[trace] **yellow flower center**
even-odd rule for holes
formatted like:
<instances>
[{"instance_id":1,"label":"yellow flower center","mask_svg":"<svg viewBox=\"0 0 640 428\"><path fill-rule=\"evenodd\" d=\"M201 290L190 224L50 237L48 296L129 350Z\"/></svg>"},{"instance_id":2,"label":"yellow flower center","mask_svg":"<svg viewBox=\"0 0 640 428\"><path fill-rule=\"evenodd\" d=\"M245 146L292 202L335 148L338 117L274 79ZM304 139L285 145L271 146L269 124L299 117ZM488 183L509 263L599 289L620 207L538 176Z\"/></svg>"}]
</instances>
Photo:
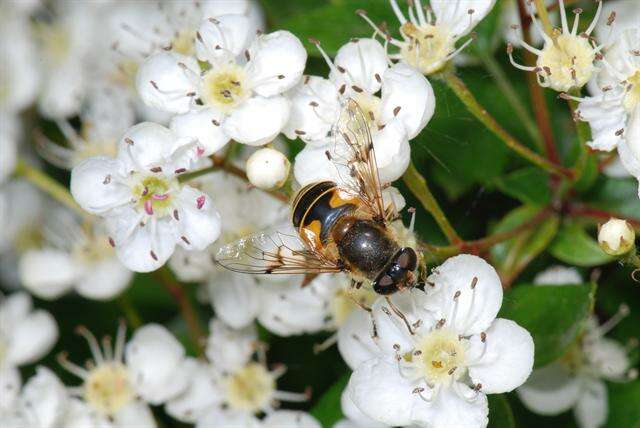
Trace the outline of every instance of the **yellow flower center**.
<instances>
[{"instance_id":1,"label":"yellow flower center","mask_svg":"<svg viewBox=\"0 0 640 428\"><path fill-rule=\"evenodd\" d=\"M120 86L131 89L131 90L135 90L135 78L140 65L138 61L131 59L126 59L118 62L114 71L109 77L112 82Z\"/></svg>"},{"instance_id":2,"label":"yellow flower center","mask_svg":"<svg viewBox=\"0 0 640 428\"><path fill-rule=\"evenodd\" d=\"M580 88L589 81L595 69L593 63L595 59L596 53L588 39L580 36L576 36L569 34L562 34L556 37L554 43L546 43L537 61L537 65L540 69L539 74L548 84L551 88L557 91L564 92L574 88Z\"/></svg>"},{"instance_id":3,"label":"yellow flower center","mask_svg":"<svg viewBox=\"0 0 640 428\"><path fill-rule=\"evenodd\" d=\"M627 113L631 114L640 104L640 69L627 79L627 92L624 98L623 103Z\"/></svg>"},{"instance_id":4,"label":"yellow flower center","mask_svg":"<svg viewBox=\"0 0 640 428\"><path fill-rule=\"evenodd\" d=\"M455 40L449 30L446 26L429 24L422 26L416 26L410 22L407 22L401 26L401 32L405 38L405 42L401 48L401 54L406 62L418 69L424 74L431 74L438 71L446 64L447 58L455 49Z\"/></svg>"},{"instance_id":5,"label":"yellow flower center","mask_svg":"<svg viewBox=\"0 0 640 428\"><path fill-rule=\"evenodd\" d=\"M113 257L114 253L114 249L109 243L108 237L103 235L98 236L91 236L87 241L75 246L72 253L73 259L78 261L82 264L93 264Z\"/></svg>"},{"instance_id":6,"label":"yellow flower center","mask_svg":"<svg viewBox=\"0 0 640 428\"><path fill-rule=\"evenodd\" d=\"M233 409L257 413L268 407L269 404L273 397L276 385L274 377L267 371L265 367L257 363L250 363L243 368L232 375L226 382L226 395L228 403Z\"/></svg>"},{"instance_id":7,"label":"yellow flower center","mask_svg":"<svg viewBox=\"0 0 640 428\"><path fill-rule=\"evenodd\" d=\"M125 366L117 362L110 362L98 366L91 371L84 384L84 398L87 403L103 415L113 415L120 409L131 402L135 397L135 393L132 387L130 377Z\"/></svg>"},{"instance_id":8,"label":"yellow flower center","mask_svg":"<svg viewBox=\"0 0 640 428\"><path fill-rule=\"evenodd\" d=\"M448 329L436 329L426 335L419 344L413 354L410 354L410 358L417 359L418 367L422 369L423 374L427 381L434 383L440 383L450 378L457 379L461 377L466 371L466 344L461 341L457 333Z\"/></svg>"},{"instance_id":9,"label":"yellow flower center","mask_svg":"<svg viewBox=\"0 0 640 428\"><path fill-rule=\"evenodd\" d=\"M88 158L98 156L115 157L117 153L117 145L118 141L114 139L109 140L94 140L79 146L73 153L73 157L72 161L73 165L76 165Z\"/></svg>"},{"instance_id":10,"label":"yellow flower center","mask_svg":"<svg viewBox=\"0 0 640 428\"><path fill-rule=\"evenodd\" d=\"M156 176L146 176L133 186L132 191L133 197L137 199L138 208L145 211L148 215L156 215L160 217L171 214L172 200L171 191L178 187L177 180L169 180L164 177Z\"/></svg>"},{"instance_id":11,"label":"yellow flower center","mask_svg":"<svg viewBox=\"0 0 640 428\"><path fill-rule=\"evenodd\" d=\"M44 53L50 62L55 65L59 65L64 62L70 53L71 49L71 41L68 29L61 25L39 24L36 32Z\"/></svg>"},{"instance_id":12,"label":"yellow flower center","mask_svg":"<svg viewBox=\"0 0 640 428\"><path fill-rule=\"evenodd\" d=\"M250 91L244 69L236 64L226 64L210 69L205 75L202 82L203 86L201 93L202 101L207 105L213 106L226 113L230 112L237 107L246 99L250 96Z\"/></svg>"},{"instance_id":13,"label":"yellow flower center","mask_svg":"<svg viewBox=\"0 0 640 428\"><path fill-rule=\"evenodd\" d=\"M196 29L184 29L177 32L174 37L171 43L172 50L177 53L188 56L195 55L195 45Z\"/></svg>"}]
</instances>

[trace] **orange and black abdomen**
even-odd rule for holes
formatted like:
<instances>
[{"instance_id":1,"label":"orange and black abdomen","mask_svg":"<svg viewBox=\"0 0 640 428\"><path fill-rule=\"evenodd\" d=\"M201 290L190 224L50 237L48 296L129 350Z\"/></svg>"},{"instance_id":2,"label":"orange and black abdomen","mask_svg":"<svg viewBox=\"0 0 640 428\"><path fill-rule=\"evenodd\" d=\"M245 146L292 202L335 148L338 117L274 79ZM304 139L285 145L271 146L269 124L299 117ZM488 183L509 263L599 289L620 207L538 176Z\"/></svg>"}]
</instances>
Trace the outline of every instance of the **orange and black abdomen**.
<instances>
[{"instance_id":1,"label":"orange and black abdomen","mask_svg":"<svg viewBox=\"0 0 640 428\"><path fill-rule=\"evenodd\" d=\"M296 196L293 205L292 221L294 226L298 231L303 239L316 248L321 248L326 245L331 235L331 229L340 218L354 211L357 207L358 201L353 199L346 199L341 196L335 182L325 181L308 185L301 189Z\"/></svg>"}]
</instances>

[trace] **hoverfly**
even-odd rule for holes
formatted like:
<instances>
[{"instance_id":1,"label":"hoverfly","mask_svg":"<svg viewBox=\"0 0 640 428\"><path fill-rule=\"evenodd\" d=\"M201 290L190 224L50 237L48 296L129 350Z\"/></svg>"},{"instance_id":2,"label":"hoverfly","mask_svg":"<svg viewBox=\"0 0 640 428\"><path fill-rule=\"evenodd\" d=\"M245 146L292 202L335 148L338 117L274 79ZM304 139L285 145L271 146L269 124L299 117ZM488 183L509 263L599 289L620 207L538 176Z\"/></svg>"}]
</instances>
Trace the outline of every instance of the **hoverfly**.
<instances>
[{"instance_id":1,"label":"hoverfly","mask_svg":"<svg viewBox=\"0 0 640 428\"><path fill-rule=\"evenodd\" d=\"M366 280L370 281L375 292L382 295L389 295L403 289L415 286L417 281L415 272L418 265L418 256L413 248L400 245L389 223L398 215L393 204L385 209L372 139L366 118L355 100L349 98L333 132L335 137L342 138L346 148L345 164L338 164L328 151L326 156L349 174L340 185L332 181L317 182L305 186L297 192L291 207L291 223L295 230L295 234L277 233L275 237L265 233L247 237L236 242L222 247L215 258L223 267L236 272L256 274L312 274L346 272L351 276L353 284L358 288Z\"/></svg>"}]
</instances>

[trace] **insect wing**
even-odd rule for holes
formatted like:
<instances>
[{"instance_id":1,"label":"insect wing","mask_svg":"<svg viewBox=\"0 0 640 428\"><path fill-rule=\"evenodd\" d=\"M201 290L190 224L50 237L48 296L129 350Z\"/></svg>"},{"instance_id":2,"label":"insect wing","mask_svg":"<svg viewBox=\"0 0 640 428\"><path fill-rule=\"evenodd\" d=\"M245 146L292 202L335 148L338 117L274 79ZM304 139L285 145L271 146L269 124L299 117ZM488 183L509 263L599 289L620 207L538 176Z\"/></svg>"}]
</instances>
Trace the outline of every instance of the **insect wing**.
<instances>
[{"instance_id":1,"label":"insect wing","mask_svg":"<svg viewBox=\"0 0 640 428\"><path fill-rule=\"evenodd\" d=\"M219 249L216 255L216 261L225 268L235 272L254 274L313 274L335 272L339 272L343 269L332 261L325 258L319 253L308 249L294 232L274 231L276 232L264 232L248 236L230 244L225 245Z\"/></svg>"}]
</instances>

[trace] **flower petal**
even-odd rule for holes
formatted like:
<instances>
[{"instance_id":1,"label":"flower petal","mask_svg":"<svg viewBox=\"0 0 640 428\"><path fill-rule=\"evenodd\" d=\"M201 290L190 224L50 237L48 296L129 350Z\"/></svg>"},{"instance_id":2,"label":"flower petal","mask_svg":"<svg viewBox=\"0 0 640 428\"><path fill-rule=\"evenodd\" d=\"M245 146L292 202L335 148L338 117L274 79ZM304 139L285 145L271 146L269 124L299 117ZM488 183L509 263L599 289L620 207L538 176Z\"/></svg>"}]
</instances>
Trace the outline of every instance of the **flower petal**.
<instances>
[{"instance_id":1,"label":"flower petal","mask_svg":"<svg viewBox=\"0 0 640 428\"><path fill-rule=\"evenodd\" d=\"M399 63L386 70L382 78L382 121L386 123L395 117L401 121L405 128L408 139L414 139L424 128L433 115L436 102L433 90L429 82L422 74L412 67L404 63Z\"/></svg>"},{"instance_id":2,"label":"flower petal","mask_svg":"<svg viewBox=\"0 0 640 428\"><path fill-rule=\"evenodd\" d=\"M583 281L579 271L575 268L558 265L554 265L539 273L534 278L533 283L537 285L558 285L577 284L581 284Z\"/></svg>"},{"instance_id":3,"label":"flower petal","mask_svg":"<svg viewBox=\"0 0 640 428\"><path fill-rule=\"evenodd\" d=\"M488 423L488 401L486 395L482 393L478 394L472 401L461 397L450 387L442 387L434 400L431 404L422 403L423 405L416 407L413 417L413 422L420 426L426 426L430 428L467 428L486 427ZM461 388L468 388L464 384Z\"/></svg>"},{"instance_id":4,"label":"flower petal","mask_svg":"<svg viewBox=\"0 0 640 428\"><path fill-rule=\"evenodd\" d=\"M216 368L223 371L234 372L248 363L252 355L255 351L256 344L258 339L256 330L253 323L242 329L233 329L229 327L221 320L214 318L209 323L210 334L207 341L206 350L207 357Z\"/></svg>"},{"instance_id":5,"label":"flower petal","mask_svg":"<svg viewBox=\"0 0 640 428\"><path fill-rule=\"evenodd\" d=\"M251 414L244 411L214 408L203 417L197 421L195 428L224 428L231 427L254 428L262 428L261 421Z\"/></svg>"},{"instance_id":6,"label":"flower petal","mask_svg":"<svg viewBox=\"0 0 640 428\"><path fill-rule=\"evenodd\" d=\"M616 87L610 91L604 92L592 97L586 97L579 105L577 110L580 115L580 119L589 123L592 133L592 141L588 142L588 145L595 150L610 151L616 148L625 135L618 132L626 128L627 115L622 103L624 92L621 88Z\"/></svg>"},{"instance_id":7,"label":"flower petal","mask_svg":"<svg viewBox=\"0 0 640 428\"><path fill-rule=\"evenodd\" d=\"M0 390L3 391L0 395L0 414L6 415L13 409L14 409L21 385L21 378L19 370L13 367L9 367L5 365L0 370Z\"/></svg>"},{"instance_id":8,"label":"flower petal","mask_svg":"<svg viewBox=\"0 0 640 428\"><path fill-rule=\"evenodd\" d=\"M307 53L299 39L294 35L287 31L280 30L264 35L259 36L254 40L249 48L250 59L246 67L247 73L252 83L254 92L264 97L280 94L296 85L300 80L305 67Z\"/></svg>"},{"instance_id":9,"label":"flower petal","mask_svg":"<svg viewBox=\"0 0 640 428\"><path fill-rule=\"evenodd\" d=\"M395 181L403 175L409 165L410 161L411 148L407 139L405 130L402 124L398 119L386 124L383 130L375 133L373 137L374 148L376 156L376 162L378 166L378 172L381 183L389 183Z\"/></svg>"},{"instance_id":10,"label":"flower petal","mask_svg":"<svg viewBox=\"0 0 640 428\"><path fill-rule=\"evenodd\" d=\"M373 324L370 316L366 311L357 309L352 311L343 324L338 330L338 341L337 343L340 354L350 368L354 370L362 363L376 356L379 351L372 337L373 333Z\"/></svg>"},{"instance_id":11,"label":"flower petal","mask_svg":"<svg viewBox=\"0 0 640 428\"><path fill-rule=\"evenodd\" d=\"M235 57L241 54L244 50L252 34L249 34L249 21L247 17L241 14L229 13L203 20L198 30L198 37L196 38L195 45L198 59L202 61L207 61L214 65L221 58Z\"/></svg>"},{"instance_id":12,"label":"flower petal","mask_svg":"<svg viewBox=\"0 0 640 428\"><path fill-rule=\"evenodd\" d=\"M221 232L221 217L215 206L209 197L200 191L185 185L176 197L176 204L180 220L176 221L177 225L176 229L181 238L178 243L186 249L195 250L203 250L219 238Z\"/></svg>"},{"instance_id":13,"label":"flower petal","mask_svg":"<svg viewBox=\"0 0 640 428\"><path fill-rule=\"evenodd\" d=\"M526 383L517 389L518 396L525 406L533 412L544 415L556 415L564 412L573 407L579 399L581 392L581 383L579 379L573 376L559 363L553 363L540 369L534 370Z\"/></svg>"},{"instance_id":14,"label":"flower petal","mask_svg":"<svg viewBox=\"0 0 640 428\"><path fill-rule=\"evenodd\" d=\"M387 428L385 424L378 422L364 414L355 404L352 400L349 393L349 389L345 388L341 395L341 406L342 412L355 427L382 428Z\"/></svg>"},{"instance_id":15,"label":"flower petal","mask_svg":"<svg viewBox=\"0 0 640 428\"><path fill-rule=\"evenodd\" d=\"M354 91L353 86L368 93L373 94L380 90L381 84L381 78L388 67L387 59L384 48L377 40L368 38L355 39L347 43L340 48L337 52L334 63L339 72L331 71L329 78L338 87L345 86L348 92ZM338 70L345 69L344 73Z\"/></svg>"},{"instance_id":16,"label":"flower petal","mask_svg":"<svg viewBox=\"0 0 640 428\"><path fill-rule=\"evenodd\" d=\"M426 308L435 312L437 317L446 320L447 325L466 335L477 334L490 327L501 306L503 294L500 278L494 268L481 258L473 255L462 254L448 259L445 263L434 269L432 274L426 279L430 286L424 289L429 297L425 302ZM458 291L460 292L457 298L455 296Z\"/></svg>"},{"instance_id":17,"label":"flower petal","mask_svg":"<svg viewBox=\"0 0 640 428\"><path fill-rule=\"evenodd\" d=\"M176 53L163 52L148 57L141 65L136 76L136 87L139 95L146 105L160 110L180 114L188 112L193 104L194 98L193 94L197 94L200 68L195 58L181 55ZM179 65L184 64L186 69Z\"/></svg>"},{"instance_id":18,"label":"flower petal","mask_svg":"<svg viewBox=\"0 0 640 428\"><path fill-rule=\"evenodd\" d=\"M131 197L131 192L128 186L113 178L124 176L125 167L119 160L103 157L92 157L75 166L71 173L70 190L73 197L83 209L92 214L101 215L116 207L128 203Z\"/></svg>"},{"instance_id":19,"label":"flower petal","mask_svg":"<svg viewBox=\"0 0 640 428\"><path fill-rule=\"evenodd\" d=\"M125 361L134 381L134 386L139 395L151 404L159 404L178 395L187 387L188 381L185 364L185 352L183 347L167 329L157 324L148 324L136 330L132 338L126 346L125 351Z\"/></svg>"},{"instance_id":20,"label":"flower petal","mask_svg":"<svg viewBox=\"0 0 640 428\"><path fill-rule=\"evenodd\" d=\"M452 33L459 37L470 33L475 26L489 13L495 4L496 0L431 0L430 5L436 17L436 23L439 25L444 25L449 28Z\"/></svg>"},{"instance_id":21,"label":"flower petal","mask_svg":"<svg viewBox=\"0 0 640 428\"><path fill-rule=\"evenodd\" d=\"M280 132L286 124L289 117L290 108L289 101L285 98L281 96L275 96L268 98L256 96L246 101L234 111L223 123L223 129L226 134L235 140L241 143L254 146L258 146L263 145L273 140Z\"/></svg>"},{"instance_id":22,"label":"flower petal","mask_svg":"<svg viewBox=\"0 0 640 428\"><path fill-rule=\"evenodd\" d=\"M619 381L625 379L628 370L630 366L630 362L627 349L615 340L601 337L595 332L595 340L589 337L589 343L585 345L585 353L588 359L590 368L603 378L613 381Z\"/></svg>"},{"instance_id":23,"label":"flower petal","mask_svg":"<svg viewBox=\"0 0 640 428\"><path fill-rule=\"evenodd\" d=\"M30 426L36 426L42 428L53 428L58 427L65 414L68 398L68 394L64 386L54 373L46 367L39 366L36 370L36 375L29 379L23 389L21 399L25 402L31 403L27 417L32 420Z\"/></svg>"},{"instance_id":24,"label":"flower petal","mask_svg":"<svg viewBox=\"0 0 640 428\"><path fill-rule=\"evenodd\" d=\"M116 258L110 258L91 265L90 270L83 275L76 284L76 290L78 294L88 299L103 300L107 300L120 294L130 283L133 277L133 272L126 268Z\"/></svg>"},{"instance_id":25,"label":"flower petal","mask_svg":"<svg viewBox=\"0 0 640 428\"><path fill-rule=\"evenodd\" d=\"M128 170L145 171L149 171L152 167L163 166L182 142L171 130L161 125L151 122L142 122L128 129L119 142L118 158L123 161ZM174 171L165 171L165 173L171 173Z\"/></svg>"},{"instance_id":26,"label":"flower petal","mask_svg":"<svg viewBox=\"0 0 640 428\"><path fill-rule=\"evenodd\" d=\"M262 420L263 428L282 428L286 427L293 428L320 428L321 426L318 420L308 413L302 411L286 410L278 410L267 414L267 416Z\"/></svg>"},{"instance_id":27,"label":"flower petal","mask_svg":"<svg viewBox=\"0 0 640 428\"><path fill-rule=\"evenodd\" d=\"M215 313L226 323L230 326L237 329L245 327L254 321L259 309L259 292L256 287L256 278L250 275L234 273L235 272L223 272L211 279L208 284L209 296Z\"/></svg>"},{"instance_id":28,"label":"flower petal","mask_svg":"<svg viewBox=\"0 0 640 428\"><path fill-rule=\"evenodd\" d=\"M5 351L4 359L5 363L12 365L19 366L33 363L46 355L52 348L59 336L58 327L55 320L51 314L44 310L35 310L24 317L20 319L19 323L12 324L12 328L9 334L9 340L8 347Z\"/></svg>"},{"instance_id":29,"label":"flower petal","mask_svg":"<svg viewBox=\"0 0 640 428\"><path fill-rule=\"evenodd\" d=\"M606 385L603 381L589 378L584 378L583 383L582 394L578 400L574 409L574 414L580 428L598 428L604 425L607 419L608 413L608 394Z\"/></svg>"},{"instance_id":30,"label":"flower petal","mask_svg":"<svg viewBox=\"0 0 640 428\"><path fill-rule=\"evenodd\" d=\"M45 299L56 299L71 289L79 274L79 268L70 255L62 251L50 248L45 248L40 250L29 250L20 257L19 270L22 283L25 288L37 297Z\"/></svg>"},{"instance_id":31,"label":"flower petal","mask_svg":"<svg viewBox=\"0 0 640 428\"><path fill-rule=\"evenodd\" d=\"M348 177L348 168L344 165L339 165L328 158L326 154L327 151L332 152L335 146L343 146L341 145L328 144L318 147L310 145L305 146L296 156L293 169L296 180L301 186L315 182L325 180L329 180L337 182L342 182L341 177Z\"/></svg>"},{"instance_id":32,"label":"flower petal","mask_svg":"<svg viewBox=\"0 0 640 428\"><path fill-rule=\"evenodd\" d=\"M135 400L134 401L120 408L113 416L116 426L123 427L150 428L154 428L157 426L150 408L143 400Z\"/></svg>"},{"instance_id":33,"label":"flower petal","mask_svg":"<svg viewBox=\"0 0 640 428\"><path fill-rule=\"evenodd\" d=\"M471 364L469 368L469 374L474 384L482 384L482 391L486 394L509 392L523 384L532 372L534 357L534 344L530 333L513 321L497 317L486 332L486 342L482 343L479 335L472 336L470 345L472 349L483 349L482 356Z\"/></svg>"},{"instance_id":34,"label":"flower petal","mask_svg":"<svg viewBox=\"0 0 640 428\"><path fill-rule=\"evenodd\" d=\"M287 96L291 102L291 114L288 122L282 132L291 140L298 138L308 143L316 145L327 143L328 136L341 111L337 90L331 81L317 76L305 76L302 82L288 92Z\"/></svg>"},{"instance_id":35,"label":"flower petal","mask_svg":"<svg viewBox=\"0 0 640 428\"><path fill-rule=\"evenodd\" d=\"M223 120L223 114L213 108L205 108L180 115L174 116L170 124L170 128L178 137L190 137L198 141L204 150L201 156L208 156L216 152L225 146L230 140L220 125Z\"/></svg>"}]
</instances>

